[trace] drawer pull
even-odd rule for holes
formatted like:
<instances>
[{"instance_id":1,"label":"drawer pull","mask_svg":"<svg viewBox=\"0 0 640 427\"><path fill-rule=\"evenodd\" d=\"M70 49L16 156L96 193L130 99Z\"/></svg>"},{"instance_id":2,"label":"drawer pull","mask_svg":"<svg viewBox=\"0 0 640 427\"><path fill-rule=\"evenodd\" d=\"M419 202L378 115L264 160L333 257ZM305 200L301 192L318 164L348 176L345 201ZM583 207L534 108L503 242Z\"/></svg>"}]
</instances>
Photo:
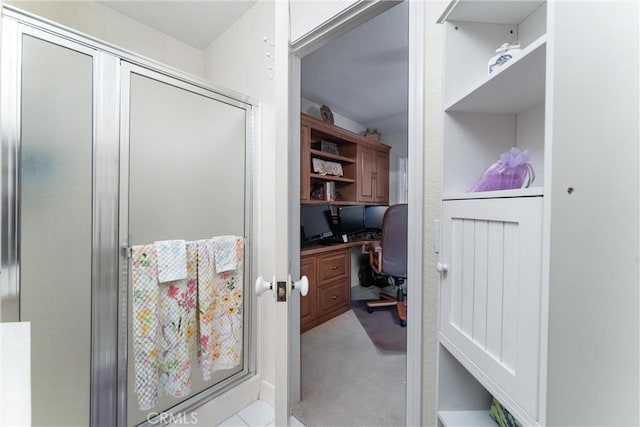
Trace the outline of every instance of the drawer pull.
<instances>
[{"instance_id":1,"label":"drawer pull","mask_svg":"<svg viewBox=\"0 0 640 427\"><path fill-rule=\"evenodd\" d=\"M331 270L336 270L340 267L336 265L336 266L331 267Z\"/></svg>"},{"instance_id":2,"label":"drawer pull","mask_svg":"<svg viewBox=\"0 0 640 427\"><path fill-rule=\"evenodd\" d=\"M334 295L330 298L334 300L338 298L338 296L336 295Z\"/></svg>"}]
</instances>

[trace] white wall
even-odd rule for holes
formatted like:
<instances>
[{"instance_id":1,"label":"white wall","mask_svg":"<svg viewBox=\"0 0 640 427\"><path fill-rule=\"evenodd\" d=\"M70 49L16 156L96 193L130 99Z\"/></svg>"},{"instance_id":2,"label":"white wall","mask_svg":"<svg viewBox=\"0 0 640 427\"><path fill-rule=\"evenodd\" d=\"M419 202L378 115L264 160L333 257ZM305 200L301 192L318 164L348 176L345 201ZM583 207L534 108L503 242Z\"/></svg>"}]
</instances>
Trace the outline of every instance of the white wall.
<instances>
[{"instance_id":1,"label":"white wall","mask_svg":"<svg viewBox=\"0 0 640 427\"><path fill-rule=\"evenodd\" d=\"M397 193L398 171L398 158L402 156L407 156L408 152L408 132L401 132L396 134L386 135L382 135L380 142L391 146L389 164L389 205L397 204Z\"/></svg>"},{"instance_id":2,"label":"white wall","mask_svg":"<svg viewBox=\"0 0 640 427\"><path fill-rule=\"evenodd\" d=\"M314 29L357 2L357 0L329 0L313 1L291 0L290 7L291 31L291 40L295 41L307 33Z\"/></svg>"},{"instance_id":3,"label":"white wall","mask_svg":"<svg viewBox=\"0 0 640 427\"><path fill-rule=\"evenodd\" d=\"M449 2L440 0L430 0L425 3L425 72L424 89L425 115L424 130L425 134L424 149L424 182L423 265L422 284L423 288L422 375L422 425L427 426L437 425L437 371L438 349L437 331L438 323L438 301L440 277L435 268L440 256L434 252L434 220L441 217L441 199L442 183L441 179L442 155L442 128L443 124L442 107L442 64L443 26L435 22Z\"/></svg>"},{"instance_id":4,"label":"white wall","mask_svg":"<svg viewBox=\"0 0 640 427\"><path fill-rule=\"evenodd\" d=\"M269 78L274 73L267 68L274 62L264 54L269 50L273 55L273 48L265 44L262 39L266 35L272 42L274 38L274 23L275 9L273 0L260 0L236 23L205 49L205 77L212 82L246 94L259 100L261 112L261 127L257 130L261 145L255 155L258 162L256 173L257 193L253 203L257 211L254 217L257 221L255 243L260 255L257 261L257 275L270 278L275 271L275 255L268 243L275 240L275 230L271 227L263 227L260 223L261 219L266 224L273 224L275 212L274 198L274 169L276 162L275 138L274 81ZM270 293L266 293L259 299L258 310L258 372L262 381L260 397L272 403L275 380L275 331L273 327L275 320L275 305Z\"/></svg>"},{"instance_id":5,"label":"white wall","mask_svg":"<svg viewBox=\"0 0 640 427\"><path fill-rule=\"evenodd\" d=\"M203 65L204 59L203 52L109 8L93 1L41 1L5 0L5 4L13 5L26 11L71 28L103 41L131 51L154 60L187 72L202 78L204 69Z\"/></svg>"},{"instance_id":6,"label":"white wall","mask_svg":"<svg viewBox=\"0 0 640 427\"><path fill-rule=\"evenodd\" d=\"M333 112L334 120L334 124L339 127L349 130L356 133L360 133L362 131L366 128L361 124L348 118L348 117ZM301 97L301 112L306 113L317 118L320 118L320 109L321 105L313 101Z\"/></svg>"},{"instance_id":7,"label":"white wall","mask_svg":"<svg viewBox=\"0 0 640 427\"><path fill-rule=\"evenodd\" d=\"M0 58L1 56L1 48L2 42L1 44L2 38L1 36L2 32L2 23L1 14L0 17ZM0 302L0 322L2 319L2 305ZM0 0L0 11L2 10L3 2L5 0ZM0 298L2 298L3 297L1 288L0 290ZM2 129L2 123L0 119L0 132ZM0 73L0 79L2 78L1 71ZM0 185L2 184L0 180Z\"/></svg>"}]
</instances>

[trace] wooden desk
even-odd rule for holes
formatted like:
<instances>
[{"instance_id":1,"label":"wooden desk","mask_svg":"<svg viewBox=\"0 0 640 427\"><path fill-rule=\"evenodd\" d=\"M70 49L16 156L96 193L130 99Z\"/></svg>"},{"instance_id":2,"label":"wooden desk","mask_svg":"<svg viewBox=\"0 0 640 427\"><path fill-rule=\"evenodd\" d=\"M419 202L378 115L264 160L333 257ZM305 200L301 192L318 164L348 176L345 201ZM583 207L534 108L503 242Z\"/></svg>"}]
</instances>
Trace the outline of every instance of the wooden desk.
<instances>
[{"instance_id":1,"label":"wooden desk","mask_svg":"<svg viewBox=\"0 0 640 427\"><path fill-rule=\"evenodd\" d=\"M351 248L380 242L368 238L352 239L346 243L338 243L330 245L314 245L301 248L301 275L306 275L309 280L309 291L306 297L301 298L300 312L302 333L350 309L351 273Z\"/></svg>"},{"instance_id":2,"label":"wooden desk","mask_svg":"<svg viewBox=\"0 0 640 427\"><path fill-rule=\"evenodd\" d=\"M341 250L342 249L348 249L359 246L364 246L370 244L379 244L379 240L374 240L370 238L357 238L350 241L346 243L337 243L329 245L324 245L316 244L308 246L301 247L301 256L313 255L323 253Z\"/></svg>"}]
</instances>

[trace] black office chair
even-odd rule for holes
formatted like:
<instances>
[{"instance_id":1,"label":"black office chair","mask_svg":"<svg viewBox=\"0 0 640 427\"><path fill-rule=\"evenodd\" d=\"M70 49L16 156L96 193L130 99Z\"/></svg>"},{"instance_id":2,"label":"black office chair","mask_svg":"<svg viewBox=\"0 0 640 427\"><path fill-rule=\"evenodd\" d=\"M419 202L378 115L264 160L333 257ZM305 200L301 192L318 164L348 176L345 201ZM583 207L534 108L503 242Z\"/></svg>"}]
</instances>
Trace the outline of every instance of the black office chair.
<instances>
[{"instance_id":1,"label":"black office chair","mask_svg":"<svg viewBox=\"0 0 640 427\"><path fill-rule=\"evenodd\" d=\"M374 271L378 274L391 277L397 287L397 298L381 293L379 300L366 302L368 311L372 313L374 308L384 306L397 306L401 326L407 326L406 318L407 306L405 293L403 287L407 274L407 223L408 219L407 204L400 204L389 207L384 216L380 246L369 246L370 263Z\"/></svg>"}]
</instances>

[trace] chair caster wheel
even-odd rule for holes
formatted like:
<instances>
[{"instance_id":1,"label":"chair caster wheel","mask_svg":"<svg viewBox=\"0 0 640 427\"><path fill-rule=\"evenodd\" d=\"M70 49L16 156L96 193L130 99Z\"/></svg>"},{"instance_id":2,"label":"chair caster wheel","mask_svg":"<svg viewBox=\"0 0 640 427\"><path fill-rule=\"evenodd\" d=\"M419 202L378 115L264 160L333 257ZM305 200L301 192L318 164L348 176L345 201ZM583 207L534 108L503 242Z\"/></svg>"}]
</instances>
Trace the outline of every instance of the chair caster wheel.
<instances>
[{"instance_id":1,"label":"chair caster wheel","mask_svg":"<svg viewBox=\"0 0 640 427\"><path fill-rule=\"evenodd\" d=\"M374 311L375 310L371 307L367 307L367 312L369 313L373 313Z\"/></svg>"},{"instance_id":2,"label":"chair caster wheel","mask_svg":"<svg viewBox=\"0 0 640 427\"><path fill-rule=\"evenodd\" d=\"M405 320L400 320L400 323L401 327L406 327L407 325L407 321Z\"/></svg>"}]
</instances>

